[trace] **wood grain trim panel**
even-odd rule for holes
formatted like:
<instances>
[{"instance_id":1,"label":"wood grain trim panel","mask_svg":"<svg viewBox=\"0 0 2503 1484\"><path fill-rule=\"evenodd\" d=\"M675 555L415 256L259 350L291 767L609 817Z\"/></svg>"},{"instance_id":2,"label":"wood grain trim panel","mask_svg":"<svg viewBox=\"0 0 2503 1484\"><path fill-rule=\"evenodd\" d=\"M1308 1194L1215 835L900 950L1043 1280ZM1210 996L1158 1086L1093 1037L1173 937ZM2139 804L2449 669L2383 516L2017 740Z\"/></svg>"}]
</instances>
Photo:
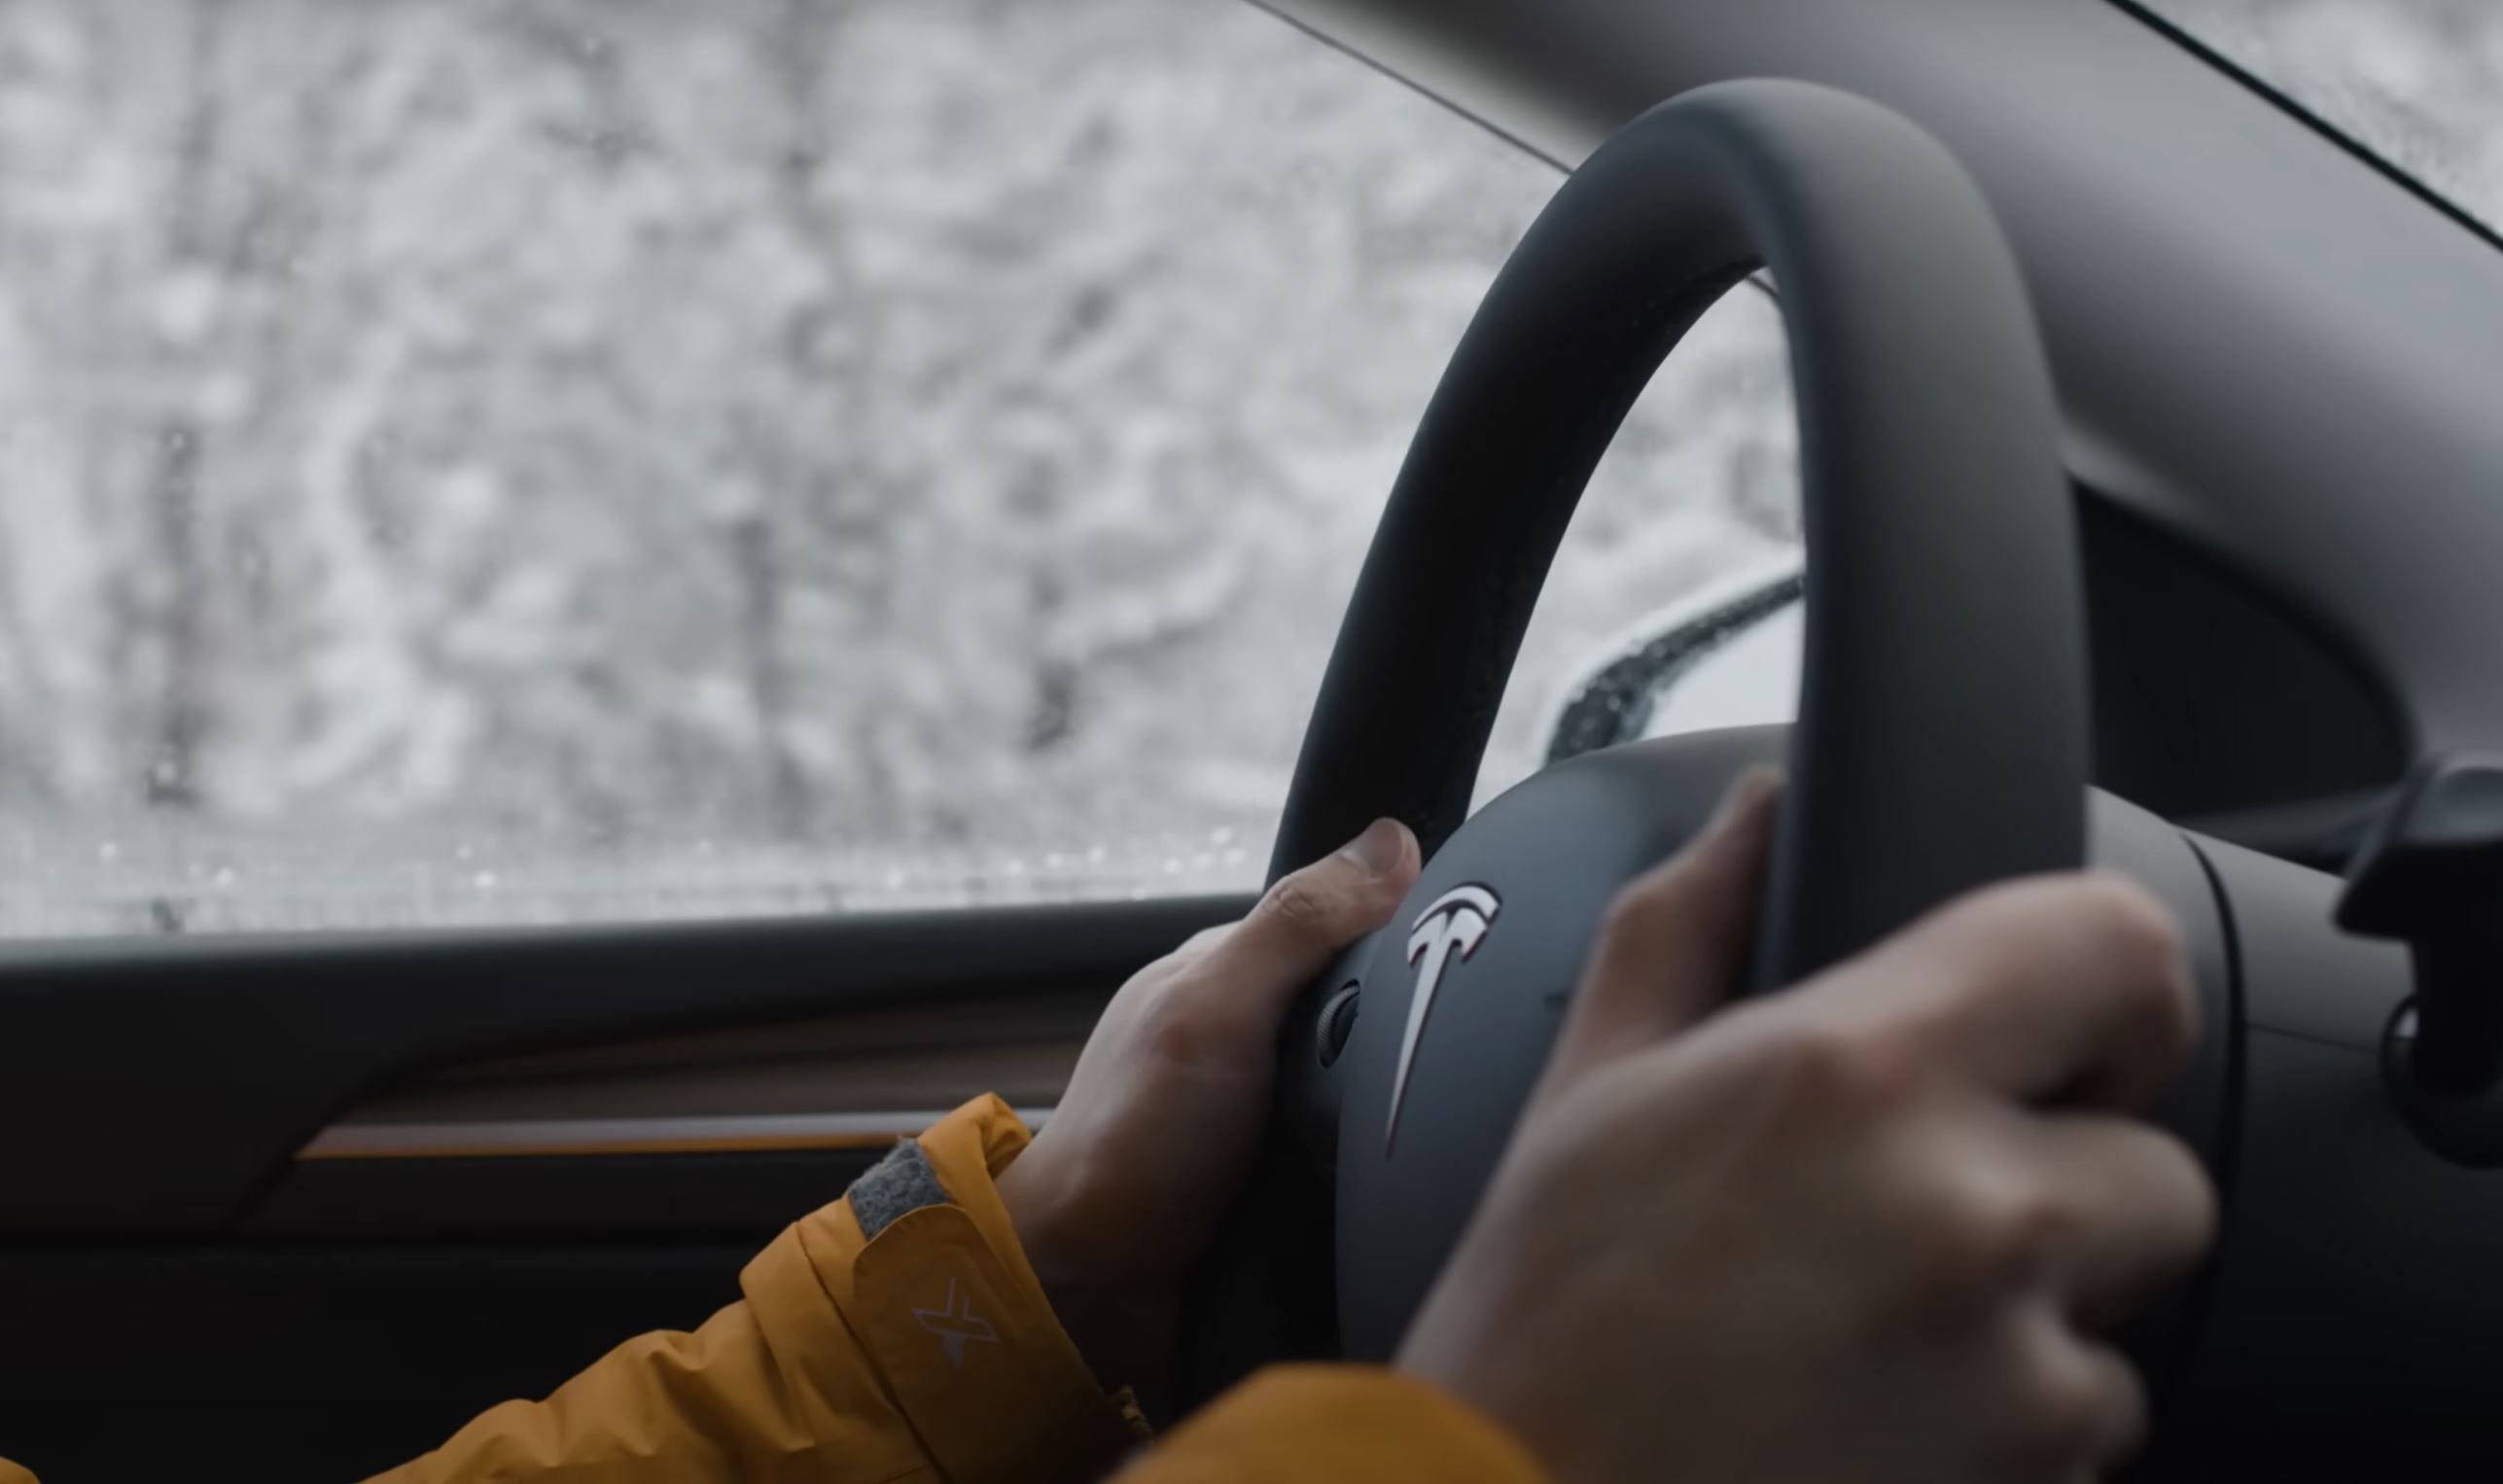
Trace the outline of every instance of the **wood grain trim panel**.
<instances>
[{"instance_id":1,"label":"wood grain trim panel","mask_svg":"<svg viewBox=\"0 0 2503 1484\"><path fill-rule=\"evenodd\" d=\"M298 1160L495 1158L748 1152L765 1150L883 1148L919 1133L946 1114L943 1110L686 1117L604 1117L516 1120L504 1122L366 1123L333 1125L298 1153ZM1040 1127L1051 1114L1048 1107L1016 1110L1030 1127Z\"/></svg>"}]
</instances>

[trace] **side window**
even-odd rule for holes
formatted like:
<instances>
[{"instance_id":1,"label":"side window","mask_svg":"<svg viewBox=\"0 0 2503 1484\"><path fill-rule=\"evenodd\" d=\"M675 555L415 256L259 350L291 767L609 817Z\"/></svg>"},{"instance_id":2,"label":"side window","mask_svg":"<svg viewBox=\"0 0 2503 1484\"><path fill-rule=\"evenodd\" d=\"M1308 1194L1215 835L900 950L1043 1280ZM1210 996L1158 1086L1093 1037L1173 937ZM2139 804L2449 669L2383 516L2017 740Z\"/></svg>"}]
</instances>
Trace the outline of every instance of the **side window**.
<instances>
[{"instance_id":1,"label":"side window","mask_svg":"<svg viewBox=\"0 0 2503 1484\"><path fill-rule=\"evenodd\" d=\"M1482 802L1555 758L1639 736L1788 719L1795 705L1798 635L1771 601L1793 591L1801 553L1796 426L1784 325L1773 295L1750 284L1734 291L1705 316L1655 375L1602 462L1560 549L1503 703L1477 791ZM1663 648L1700 625L1713 629L1715 664L1708 677L1690 662L1662 663ZM1597 730L1579 714L1596 707L1610 713Z\"/></svg>"},{"instance_id":2,"label":"side window","mask_svg":"<svg viewBox=\"0 0 2503 1484\"><path fill-rule=\"evenodd\" d=\"M1337 617L1418 415L1487 281L1556 183L1552 170L1245 5L1163 0L17 0L0 13L0 934L124 934L639 919L1158 894L1254 886ZM1760 355L1737 329L1729 352L1685 353L1612 458L1515 691L1746 543L1780 539ZM1535 757L1535 716L1507 716L1498 769Z\"/></svg>"}]
</instances>

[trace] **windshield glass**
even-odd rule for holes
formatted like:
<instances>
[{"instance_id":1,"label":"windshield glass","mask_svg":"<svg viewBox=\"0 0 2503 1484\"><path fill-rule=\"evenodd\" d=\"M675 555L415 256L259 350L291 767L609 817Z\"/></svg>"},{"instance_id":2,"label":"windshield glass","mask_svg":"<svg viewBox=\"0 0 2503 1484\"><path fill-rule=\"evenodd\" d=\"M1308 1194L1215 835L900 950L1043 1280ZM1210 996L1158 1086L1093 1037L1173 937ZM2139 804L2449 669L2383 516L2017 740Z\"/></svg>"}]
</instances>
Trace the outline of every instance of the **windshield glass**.
<instances>
[{"instance_id":1,"label":"windshield glass","mask_svg":"<svg viewBox=\"0 0 2503 1484\"><path fill-rule=\"evenodd\" d=\"M2182 30L2486 224L2503 221L2503 8L2488 0L2146 0L2143 9Z\"/></svg>"}]
</instances>

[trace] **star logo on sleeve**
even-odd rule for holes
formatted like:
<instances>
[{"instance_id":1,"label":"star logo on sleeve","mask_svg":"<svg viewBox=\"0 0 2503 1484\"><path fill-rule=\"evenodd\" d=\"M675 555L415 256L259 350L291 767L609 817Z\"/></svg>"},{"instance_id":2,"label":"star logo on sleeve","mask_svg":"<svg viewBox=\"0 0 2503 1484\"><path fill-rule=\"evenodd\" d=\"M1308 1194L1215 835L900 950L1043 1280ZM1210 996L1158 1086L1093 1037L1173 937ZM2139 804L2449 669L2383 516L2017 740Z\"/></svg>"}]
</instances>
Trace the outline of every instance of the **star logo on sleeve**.
<instances>
[{"instance_id":1,"label":"star logo on sleeve","mask_svg":"<svg viewBox=\"0 0 2503 1484\"><path fill-rule=\"evenodd\" d=\"M920 1326L939 1337L951 1369L961 1370L968 1341L998 1343L998 1337L991 1324L971 1311L969 1293L961 1295L957 1282L951 1278L942 1308L934 1309L916 1308L911 1311Z\"/></svg>"}]
</instances>

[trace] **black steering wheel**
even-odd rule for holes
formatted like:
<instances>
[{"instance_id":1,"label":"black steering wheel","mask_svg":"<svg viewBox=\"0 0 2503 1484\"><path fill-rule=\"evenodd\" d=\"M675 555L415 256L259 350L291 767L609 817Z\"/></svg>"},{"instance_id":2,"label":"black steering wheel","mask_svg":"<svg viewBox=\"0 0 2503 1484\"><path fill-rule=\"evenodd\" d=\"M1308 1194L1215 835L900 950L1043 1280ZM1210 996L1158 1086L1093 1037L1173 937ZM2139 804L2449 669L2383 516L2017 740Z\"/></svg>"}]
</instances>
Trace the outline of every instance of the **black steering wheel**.
<instances>
[{"instance_id":1,"label":"black steering wheel","mask_svg":"<svg viewBox=\"0 0 2503 1484\"><path fill-rule=\"evenodd\" d=\"M2089 710L2077 547L2049 372L2017 265L1978 190L1941 145L1874 103L1803 83L1748 82L1710 87L1654 109L1604 145L1563 188L1498 277L1431 402L1364 566L1309 725L1270 873L1273 879L1391 814L1417 830L1429 862L1402 914L1310 990L1282 1047L1279 1118L1254 1187L1212 1261L1186 1342L1183 1400L1207 1395L1271 1359L1389 1355L1453 1248L1544 1058L1597 923L1618 888L1681 844L1734 771L1756 758L1785 759L1789 778L1755 957L1755 987L1777 989L1866 945L1949 898L1996 879L2084 864ZM1798 725L1620 748L1550 768L1463 824L1499 698L1553 556L1592 471L1650 375L1706 308L1761 265L1772 270L1786 317L1801 428L1809 604Z\"/></svg>"}]
</instances>

